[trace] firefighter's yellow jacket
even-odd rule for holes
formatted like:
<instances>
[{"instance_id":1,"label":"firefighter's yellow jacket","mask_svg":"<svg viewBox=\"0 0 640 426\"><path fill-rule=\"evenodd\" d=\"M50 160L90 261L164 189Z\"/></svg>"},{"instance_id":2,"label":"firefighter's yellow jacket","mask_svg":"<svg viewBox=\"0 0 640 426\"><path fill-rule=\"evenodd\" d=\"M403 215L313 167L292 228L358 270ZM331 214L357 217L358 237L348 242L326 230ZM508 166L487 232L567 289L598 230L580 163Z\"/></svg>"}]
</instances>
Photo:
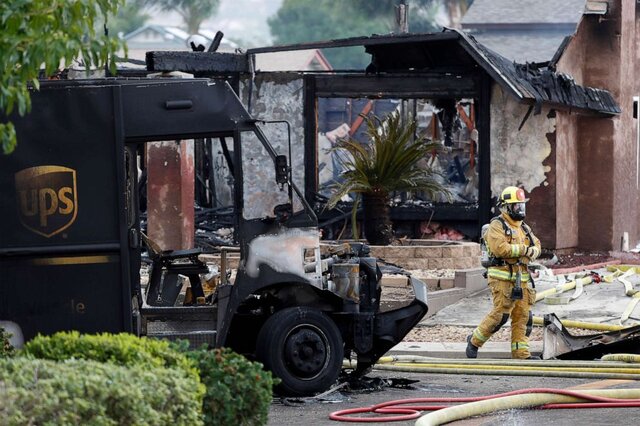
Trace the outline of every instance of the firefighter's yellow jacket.
<instances>
[{"instance_id":1,"label":"firefighter's yellow jacket","mask_svg":"<svg viewBox=\"0 0 640 426\"><path fill-rule=\"evenodd\" d=\"M540 241L533 233L529 227L521 221L516 221L509 217L508 214L501 213L501 217L509 229L506 233L500 220L496 219L492 220L486 234L485 239L488 249L492 256L504 260L505 265L490 266L487 273L489 278L515 282L518 270L520 270L522 283L528 282L530 278L526 265L530 262L529 258L525 256L527 249L530 245L534 245L538 248L538 253L541 248ZM524 228L529 229L529 234L533 240L532 244Z\"/></svg>"}]
</instances>

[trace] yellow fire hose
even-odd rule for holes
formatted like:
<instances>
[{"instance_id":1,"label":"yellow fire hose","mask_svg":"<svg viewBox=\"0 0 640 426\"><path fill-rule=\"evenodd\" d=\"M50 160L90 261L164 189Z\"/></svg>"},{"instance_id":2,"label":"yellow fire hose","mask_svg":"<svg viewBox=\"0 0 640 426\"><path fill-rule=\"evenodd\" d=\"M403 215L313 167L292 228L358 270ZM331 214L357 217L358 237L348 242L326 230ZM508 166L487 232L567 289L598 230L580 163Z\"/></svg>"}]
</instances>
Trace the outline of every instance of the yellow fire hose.
<instances>
[{"instance_id":1,"label":"yellow fire hose","mask_svg":"<svg viewBox=\"0 0 640 426\"><path fill-rule=\"evenodd\" d=\"M560 321L564 327L569 328L577 328L590 330L605 331L618 331L629 327L632 325L625 326L614 324L607 324L587 322L580 321L568 320L565 319ZM544 318L535 316L533 318L533 324L539 326L544 326Z\"/></svg>"},{"instance_id":2,"label":"yellow fire hose","mask_svg":"<svg viewBox=\"0 0 640 426\"><path fill-rule=\"evenodd\" d=\"M611 354L602 357L601 361L573 361L547 360L543 361L474 359L470 360L444 360L427 357L397 355L390 357L382 357L374 367L381 370L430 373L529 376L604 379L640 379L640 369L628 363L640 363L640 355L632 354ZM580 398L549 393L534 393L510 396L460 405L442 409L423 416L417 421L416 426L439 425L466 418L502 410L533 407L553 403L562 403L583 402ZM625 265L608 268L613 274L605 278L605 282L612 282L617 279L625 285L625 294L634 298L621 317L621 323L628 318L640 299L640 294L625 278L636 273L636 268ZM593 283L593 276L586 276L538 293L536 298L536 302L548 296ZM564 327L602 331L617 331L628 327L619 325L594 323L566 320L561 320ZM621 389L619 390L594 390L582 392L589 395L626 399L640 399L640 389ZM544 325L544 320L540 317L534 317L534 325Z\"/></svg>"},{"instance_id":3,"label":"yellow fire hose","mask_svg":"<svg viewBox=\"0 0 640 426\"><path fill-rule=\"evenodd\" d=\"M590 379L597 379L602 380L606 379L639 380L640 376L638 369L628 369L627 373L624 369L598 369L591 371L580 369L547 368L525 367L519 367L514 366L501 368L497 366L489 366L493 368L486 368L487 366L454 365L450 366L439 365L419 364L414 365L406 364L381 364L374 367L379 370L433 374L483 375L498 376L521 376L571 378Z\"/></svg>"},{"instance_id":4,"label":"yellow fire hose","mask_svg":"<svg viewBox=\"0 0 640 426\"><path fill-rule=\"evenodd\" d=\"M457 364L484 365L501 365L532 366L577 367L589 369L600 368L629 368L627 359L608 358L597 361L563 360L539 360L497 359L482 358L470 359L465 358L455 359L445 359L432 357L412 355L393 355L382 357L378 360L377 365L382 364L400 363L437 364ZM345 366L353 366L348 361ZM622 354L626 356L632 354Z\"/></svg>"},{"instance_id":5,"label":"yellow fire hose","mask_svg":"<svg viewBox=\"0 0 640 426\"><path fill-rule=\"evenodd\" d=\"M455 360L405 355L398 355L387 357L381 357L374 368L381 370L425 373L454 374L499 375L581 378L610 379L623 379L640 380L640 367L629 363L633 356L629 355L622 357L608 358L602 361L546 360L524 360L502 359L498 360L486 359L463 359ZM344 365L347 368L355 368L354 364L346 361Z\"/></svg>"},{"instance_id":6,"label":"yellow fire hose","mask_svg":"<svg viewBox=\"0 0 640 426\"><path fill-rule=\"evenodd\" d=\"M562 324L567 328L578 328L590 330L609 331L618 331L633 325L621 325L628 319L640 300L640 292L633 288L633 284L626 279L638 272L637 267L632 265L616 265L607 267L608 271L613 273L602 278L604 282L611 283L616 279L625 286L625 295L632 297L621 317L618 325L610 324L591 323L567 320L561 320ZM536 296L536 302L542 300L548 296L562 293L575 288L579 288L594 282L593 276L586 276L537 293ZM534 317L534 325L544 326L544 320L540 317ZM576 297L572 296L572 300Z\"/></svg>"},{"instance_id":7,"label":"yellow fire hose","mask_svg":"<svg viewBox=\"0 0 640 426\"><path fill-rule=\"evenodd\" d=\"M630 363L640 363L640 355L636 354L628 354L620 353L618 354L610 354L606 355L601 358L602 361L620 361Z\"/></svg>"},{"instance_id":8,"label":"yellow fire hose","mask_svg":"<svg viewBox=\"0 0 640 426\"><path fill-rule=\"evenodd\" d=\"M577 283L583 286L593 283L593 276L587 276L557 286L537 293L536 296L536 302L544 299L545 297L561 293L576 288Z\"/></svg>"},{"instance_id":9,"label":"yellow fire hose","mask_svg":"<svg viewBox=\"0 0 640 426\"><path fill-rule=\"evenodd\" d=\"M565 395L561 395L550 393L528 393L530 394L515 395L474 402L441 409L430 413L417 420L416 426L431 426L440 425L474 416L482 415L504 410L523 408L528 408L555 403L576 403L583 402L583 399ZM626 399L636 399L640 398L640 389L601 389L599 390L589 390L581 391L582 394L603 397Z\"/></svg>"}]
</instances>

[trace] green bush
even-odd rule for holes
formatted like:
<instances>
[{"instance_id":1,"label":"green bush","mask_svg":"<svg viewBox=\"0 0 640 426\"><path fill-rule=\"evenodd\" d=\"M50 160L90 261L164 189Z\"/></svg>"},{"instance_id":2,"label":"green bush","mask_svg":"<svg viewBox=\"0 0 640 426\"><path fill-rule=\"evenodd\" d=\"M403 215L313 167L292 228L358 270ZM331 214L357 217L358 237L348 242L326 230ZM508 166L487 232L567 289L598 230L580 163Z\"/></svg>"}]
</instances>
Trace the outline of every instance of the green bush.
<instances>
[{"instance_id":1,"label":"green bush","mask_svg":"<svg viewBox=\"0 0 640 426\"><path fill-rule=\"evenodd\" d=\"M239 425L253 425L266 424L269 408L272 398L272 389L275 381L270 372L264 371L260 363L250 361L226 348L210 350L201 349L187 353L189 357L195 361L202 381L207 386L203 406L204 421L206 425L234 426Z\"/></svg>"},{"instance_id":2,"label":"green bush","mask_svg":"<svg viewBox=\"0 0 640 426\"><path fill-rule=\"evenodd\" d=\"M9 340L12 334L5 332L4 328L0 327L0 358L9 357L14 355L15 351L14 347L11 344Z\"/></svg>"},{"instance_id":3,"label":"green bush","mask_svg":"<svg viewBox=\"0 0 640 426\"><path fill-rule=\"evenodd\" d=\"M80 424L105 425L202 425L202 420L199 390L199 382L176 369L157 367L153 368L125 367L85 360L72 360L61 362L20 357L0 359L0 424L5 425L19 425L32 424L47 425Z\"/></svg>"},{"instance_id":4,"label":"green bush","mask_svg":"<svg viewBox=\"0 0 640 426\"><path fill-rule=\"evenodd\" d=\"M76 331L54 333L50 336L39 335L25 344L23 352L37 358L61 361L73 358L92 360L126 366L140 366L147 369L161 367L181 369L191 376L196 377L198 373L193 362L166 340L162 340L135 336L127 333L115 334L106 333L93 335L81 334Z\"/></svg>"},{"instance_id":5,"label":"green bush","mask_svg":"<svg viewBox=\"0 0 640 426\"><path fill-rule=\"evenodd\" d=\"M33 357L57 361L72 359L81 360L90 360L128 366L136 370L141 368L147 371L169 368L187 371L187 377L197 383L194 387L195 396L191 400L193 406L202 411L205 424L226 426L266 424L269 406L271 402L274 380L270 372L264 371L261 364L252 362L228 349L189 351L187 341L174 343L150 338L141 338L128 334L116 334L82 335L77 332L58 332L51 336L39 336L26 343L22 353Z\"/></svg>"}]
</instances>

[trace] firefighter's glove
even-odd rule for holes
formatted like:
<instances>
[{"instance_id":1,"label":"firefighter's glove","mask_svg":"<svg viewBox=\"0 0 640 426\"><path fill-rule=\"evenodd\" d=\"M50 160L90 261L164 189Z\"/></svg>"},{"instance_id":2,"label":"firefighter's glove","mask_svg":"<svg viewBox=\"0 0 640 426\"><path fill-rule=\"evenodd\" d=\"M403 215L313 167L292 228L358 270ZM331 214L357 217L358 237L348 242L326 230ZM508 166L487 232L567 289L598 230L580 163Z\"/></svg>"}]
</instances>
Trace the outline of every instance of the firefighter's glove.
<instances>
[{"instance_id":1,"label":"firefighter's glove","mask_svg":"<svg viewBox=\"0 0 640 426\"><path fill-rule=\"evenodd\" d=\"M530 259L530 260L534 260L538 258L540 255L541 250L538 247L534 246L530 246L526 248L524 255Z\"/></svg>"}]
</instances>

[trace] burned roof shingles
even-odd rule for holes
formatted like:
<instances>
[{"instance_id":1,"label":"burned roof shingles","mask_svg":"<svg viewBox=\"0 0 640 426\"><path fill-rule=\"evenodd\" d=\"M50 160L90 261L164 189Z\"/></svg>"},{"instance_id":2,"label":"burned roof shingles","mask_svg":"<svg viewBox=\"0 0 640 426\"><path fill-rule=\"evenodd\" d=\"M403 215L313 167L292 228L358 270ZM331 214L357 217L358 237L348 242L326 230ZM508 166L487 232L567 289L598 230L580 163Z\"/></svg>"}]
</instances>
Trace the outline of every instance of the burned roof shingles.
<instances>
[{"instance_id":1,"label":"burned roof shingles","mask_svg":"<svg viewBox=\"0 0 640 426\"><path fill-rule=\"evenodd\" d=\"M525 98L533 99L537 104L541 102L548 103L569 108L595 112L607 115L619 115L621 111L610 92L606 90L578 85L572 77L566 74L554 72L553 70L533 64L520 64L510 61L480 44L471 37L463 37L472 48L476 49L514 85L522 92Z\"/></svg>"},{"instance_id":2,"label":"burned roof shingles","mask_svg":"<svg viewBox=\"0 0 640 426\"><path fill-rule=\"evenodd\" d=\"M303 44L252 49L251 53L335 47L364 46L366 52L372 55L372 62L366 71L373 73L437 70L448 72L457 67L470 68L475 64L484 69L493 79L504 87L521 101L534 101L538 109L542 103L548 103L555 107L610 116L620 114L620 109L610 92L600 89L580 86L568 75L555 72L547 67L540 67L532 63L519 64L511 61L481 44L468 34L456 29L446 29L439 33L390 35L363 37Z\"/></svg>"}]
</instances>

